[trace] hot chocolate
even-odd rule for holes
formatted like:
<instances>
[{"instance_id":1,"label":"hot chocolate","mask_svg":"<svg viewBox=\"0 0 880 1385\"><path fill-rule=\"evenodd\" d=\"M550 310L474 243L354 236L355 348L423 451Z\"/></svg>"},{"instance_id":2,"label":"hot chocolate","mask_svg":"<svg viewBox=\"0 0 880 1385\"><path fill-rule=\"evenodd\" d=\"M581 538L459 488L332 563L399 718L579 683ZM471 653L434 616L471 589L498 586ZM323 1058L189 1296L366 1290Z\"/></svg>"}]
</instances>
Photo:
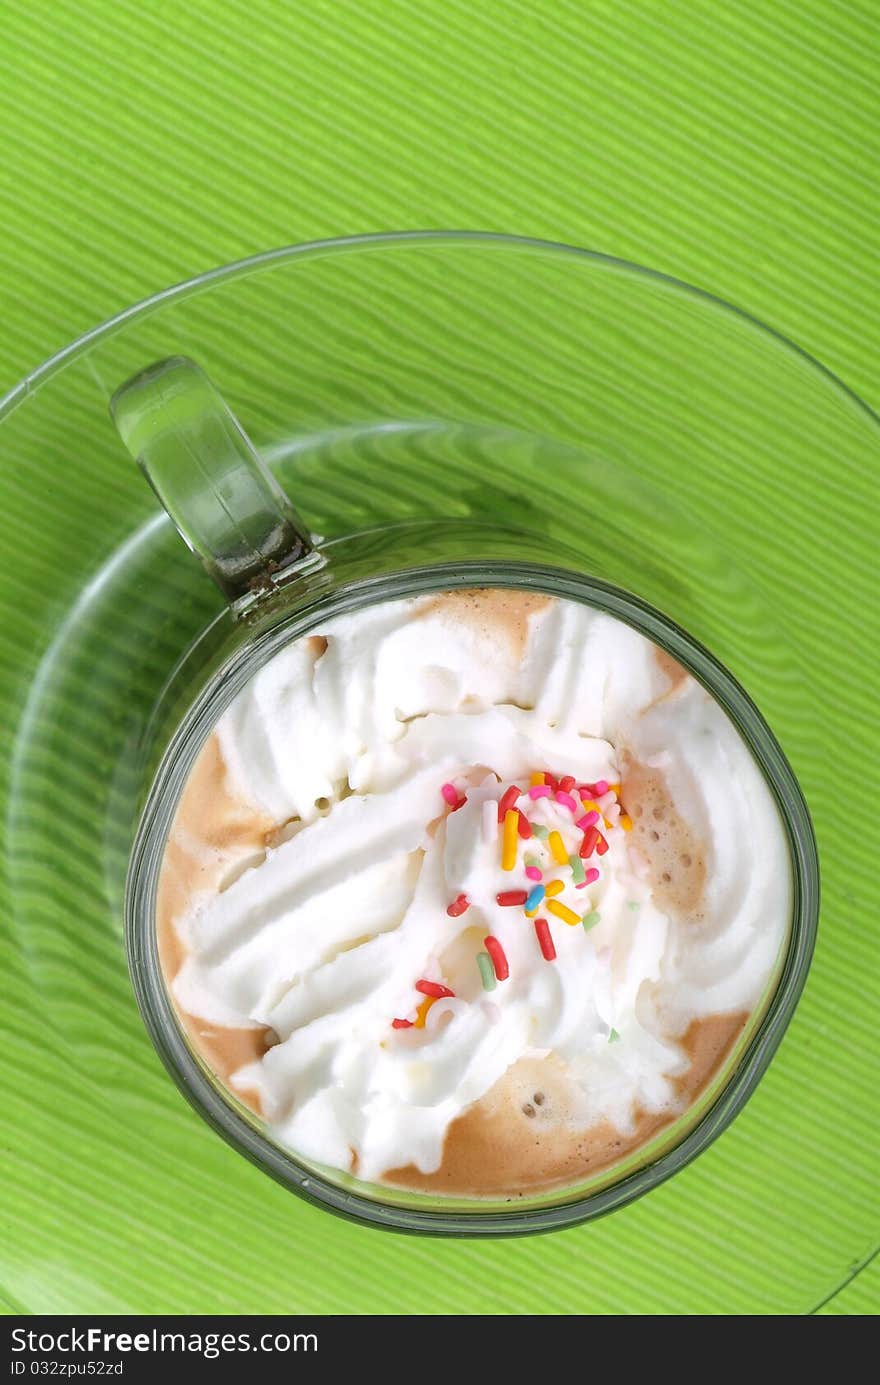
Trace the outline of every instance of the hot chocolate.
<instances>
[{"instance_id":1,"label":"hot chocolate","mask_svg":"<svg viewBox=\"0 0 880 1385\"><path fill-rule=\"evenodd\" d=\"M692 1104L718 1071L766 991L788 926L791 890L786 844L778 813L750 753L717 703L675 661L629 627L587 606L516 590L479 590L388 603L331 621L316 634L291 644L256 674L215 728L189 777L166 848L157 909L161 963L182 1024L202 1058L283 1144L303 1157L374 1181L456 1195L512 1197L579 1181L636 1151Z\"/></svg>"}]
</instances>

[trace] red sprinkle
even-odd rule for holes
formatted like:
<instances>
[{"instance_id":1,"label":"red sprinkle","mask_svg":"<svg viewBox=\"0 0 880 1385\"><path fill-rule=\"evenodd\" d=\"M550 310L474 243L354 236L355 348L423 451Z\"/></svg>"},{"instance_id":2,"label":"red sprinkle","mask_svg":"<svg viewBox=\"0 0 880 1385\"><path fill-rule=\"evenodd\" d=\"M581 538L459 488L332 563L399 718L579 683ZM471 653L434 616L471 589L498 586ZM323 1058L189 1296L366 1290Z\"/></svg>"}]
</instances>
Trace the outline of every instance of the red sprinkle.
<instances>
[{"instance_id":1,"label":"red sprinkle","mask_svg":"<svg viewBox=\"0 0 880 1385\"><path fill-rule=\"evenodd\" d=\"M544 781L546 785L550 787L552 793L555 793L559 786L558 779L548 771L544 770Z\"/></svg>"},{"instance_id":2,"label":"red sprinkle","mask_svg":"<svg viewBox=\"0 0 880 1385\"><path fill-rule=\"evenodd\" d=\"M597 831L597 836L598 840L596 849L599 856L603 856L609 850L609 845L606 838L601 834L603 833Z\"/></svg>"},{"instance_id":3,"label":"red sprinkle","mask_svg":"<svg viewBox=\"0 0 880 1385\"><path fill-rule=\"evenodd\" d=\"M527 898L527 891L523 890L512 890L500 892L496 895L496 901L501 907L520 906L524 904Z\"/></svg>"},{"instance_id":4,"label":"red sprinkle","mask_svg":"<svg viewBox=\"0 0 880 1385\"><path fill-rule=\"evenodd\" d=\"M505 792L499 802L498 807L498 822L503 824L506 812L514 807L516 800L520 797L522 792L518 786L512 784Z\"/></svg>"},{"instance_id":5,"label":"red sprinkle","mask_svg":"<svg viewBox=\"0 0 880 1385\"><path fill-rule=\"evenodd\" d=\"M392 1029L407 1029L413 1027L413 1022L406 1019L395 1018L392 1022Z\"/></svg>"},{"instance_id":6,"label":"red sprinkle","mask_svg":"<svg viewBox=\"0 0 880 1385\"><path fill-rule=\"evenodd\" d=\"M465 913L470 906L470 903L465 894L460 894L447 908L447 915L451 917L458 917Z\"/></svg>"},{"instance_id":7,"label":"red sprinkle","mask_svg":"<svg viewBox=\"0 0 880 1385\"><path fill-rule=\"evenodd\" d=\"M535 930L542 955L546 961L556 960L557 953L547 921L541 917L534 920Z\"/></svg>"},{"instance_id":8,"label":"red sprinkle","mask_svg":"<svg viewBox=\"0 0 880 1385\"><path fill-rule=\"evenodd\" d=\"M454 991L447 987L439 983L432 982L424 979L420 979L415 984L415 989L422 994L428 996L438 999L449 997L454 997Z\"/></svg>"},{"instance_id":9,"label":"red sprinkle","mask_svg":"<svg viewBox=\"0 0 880 1385\"><path fill-rule=\"evenodd\" d=\"M519 810L518 831L520 838L527 839L532 838L532 827L528 818Z\"/></svg>"},{"instance_id":10,"label":"red sprinkle","mask_svg":"<svg viewBox=\"0 0 880 1385\"><path fill-rule=\"evenodd\" d=\"M492 961L496 977L500 982L509 978L509 967L505 952L499 940L491 934L484 938L484 946Z\"/></svg>"},{"instance_id":11,"label":"red sprinkle","mask_svg":"<svg viewBox=\"0 0 880 1385\"><path fill-rule=\"evenodd\" d=\"M579 856L583 859L588 858L595 849L600 836L598 829L594 826L589 826L585 832L579 850Z\"/></svg>"},{"instance_id":12,"label":"red sprinkle","mask_svg":"<svg viewBox=\"0 0 880 1385\"><path fill-rule=\"evenodd\" d=\"M465 805L467 798L466 796L462 796L458 801L451 805L450 812L453 813Z\"/></svg>"},{"instance_id":13,"label":"red sprinkle","mask_svg":"<svg viewBox=\"0 0 880 1385\"><path fill-rule=\"evenodd\" d=\"M570 794L575 782L575 777L570 775L568 776L564 776L559 782L559 790Z\"/></svg>"}]
</instances>

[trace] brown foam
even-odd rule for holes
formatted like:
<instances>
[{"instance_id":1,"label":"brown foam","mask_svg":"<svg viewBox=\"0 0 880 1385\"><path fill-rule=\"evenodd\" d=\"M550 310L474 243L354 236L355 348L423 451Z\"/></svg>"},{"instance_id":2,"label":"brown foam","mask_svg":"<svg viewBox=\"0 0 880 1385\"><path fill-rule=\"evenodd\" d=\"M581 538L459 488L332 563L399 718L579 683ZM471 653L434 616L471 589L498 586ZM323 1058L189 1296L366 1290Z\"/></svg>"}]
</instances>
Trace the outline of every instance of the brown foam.
<instances>
[{"instance_id":1,"label":"brown foam","mask_svg":"<svg viewBox=\"0 0 880 1385\"><path fill-rule=\"evenodd\" d=\"M184 961L185 949L176 926L198 894L219 892L232 871L263 850L275 831L271 819L239 801L230 786L217 734L207 740L191 772L173 822L160 873L157 897L157 941L161 968L169 988ZM211 1070L225 1083L241 1067L262 1057L275 1037L265 1027L233 1028L214 1026L176 1007L182 1025L191 1043ZM255 1093L236 1093L242 1100L259 1114L259 1102Z\"/></svg>"},{"instance_id":2,"label":"brown foam","mask_svg":"<svg viewBox=\"0 0 880 1385\"><path fill-rule=\"evenodd\" d=\"M690 676L687 671L675 658L659 645L655 645L653 649L654 659L662 674L668 679L669 686L662 697L667 697L676 691Z\"/></svg>"},{"instance_id":3,"label":"brown foam","mask_svg":"<svg viewBox=\"0 0 880 1385\"><path fill-rule=\"evenodd\" d=\"M507 641L514 656L521 659L528 640L530 616L548 606L553 598L544 594L515 589L475 588L448 591L427 599L416 609L415 618L438 615L453 622L467 624L485 639L500 635Z\"/></svg>"},{"instance_id":4,"label":"brown foam","mask_svg":"<svg viewBox=\"0 0 880 1385\"><path fill-rule=\"evenodd\" d=\"M701 915L707 874L705 849L689 825L677 811L662 772L637 761L631 753L624 750L619 757L622 802L632 821L631 844L640 851L648 864L653 895L662 909L678 918L695 918Z\"/></svg>"},{"instance_id":5,"label":"brown foam","mask_svg":"<svg viewBox=\"0 0 880 1385\"><path fill-rule=\"evenodd\" d=\"M748 1022L747 1012L695 1020L678 1042L691 1061L683 1076L672 1079L677 1109L657 1114L639 1111L632 1134L623 1134L605 1119L586 1129L573 1127L570 1122L571 1086L565 1067L559 1058L520 1059L485 1096L448 1127L440 1169L428 1176L412 1166L389 1171L383 1182L428 1193L462 1196L515 1196L576 1183L613 1166L650 1141L689 1107L720 1069Z\"/></svg>"}]
</instances>

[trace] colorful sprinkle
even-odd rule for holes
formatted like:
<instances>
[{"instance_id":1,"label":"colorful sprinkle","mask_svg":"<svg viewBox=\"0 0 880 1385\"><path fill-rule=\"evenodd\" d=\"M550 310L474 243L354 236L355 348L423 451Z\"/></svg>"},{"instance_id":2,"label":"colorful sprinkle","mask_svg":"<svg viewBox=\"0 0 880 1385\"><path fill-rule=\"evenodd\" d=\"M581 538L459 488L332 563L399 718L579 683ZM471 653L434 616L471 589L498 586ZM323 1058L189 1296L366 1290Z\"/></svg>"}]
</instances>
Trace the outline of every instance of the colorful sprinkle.
<instances>
[{"instance_id":1,"label":"colorful sprinkle","mask_svg":"<svg viewBox=\"0 0 880 1385\"><path fill-rule=\"evenodd\" d=\"M600 815L599 810L589 810L586 814L576 821L576 825L580 830L585 832L589 827L593 826L598 822Z\"/></svg>"},{"instance_id":2,"label":"colorful sprinkle","mask_svg":"<svg viewBox=\"0 0 880 1385\"><path fill-rule=\"evenodd\" d=\"M549 829L542 824L533 823L532 824L533 836L541 840L547 840L549 833Z\"/></svg>"},{"instance_id":3,"label":"colorful sprinkle","mask_svg":"<svg viewBox=\"0 0 880 1385\"><path fill-rule=\"evenodd\" d=\"M535 787L544 785L545 781L545 775L541 772L533 772L530 776L530 787Z\"/></svg>"},{"instance_id":4,"label":"colorful sprinkle","mask_svg":"<svg viewBox=\"0 0 880 1385\"><path fill-rule=\"evenodd\" d=\"M416 1019L414 1023L415 1028L420 1029L424 1028L428 1012L437 1001L437 997L429 995L419 1004L416 1010Z\"/></svg>"},{"instance_id":5,"label":"colorful sprinkle","mask_svg":"<svg viewBox=\"0 0 880 1385\"><path fill-rule=\"evenodd\" d=\"M497 983L492 960L487 952L479 952L476 957L476 961L480 972L483 989L486 991L491 991L495 989Z\"/></svg>"},{"instance_id":6,"label":"colorful sprinkle","mask_svg":"<svg viewBox=\"0 0 880 1385\"><path fill-rule=\"evenodd\" d=\"M509 977L509 965L502 945L498 939L492 935L484 937L484 945L492 963L497 980L502 981Z\"/></svg>"},{"instance_id":7,"label":"colorful sprinkle","mask_svg":"<svg viewBox=\"0 0 880 1385\"><path fill-rule=\"evenodd\" d=\"M470 906L470 903L465 894L459 894L456 898L447 908L447 915L454 918L460 916L465 913Z\"/></svg>"},{"instance_id":8,"label":"colorful sprinkle","mask_svg":"<svg viewBox=\"0 0 880 1385\"><path fill-rule=\"evenodd\" d=\"M497 803L491 799L484 802L482 809L482 832L484 841L488 844L495 840L498 822L497 809Z\"/></svg>"},{"instance_id":9,"label":"colorful sprinkle","mask_svg":"<svg viewBox=\"0 0 880 1385\"><path fill-rule=\"evenodd\" d=\"M600 835L597 827L594 824L586 829L578 853L581 858L585 859L589 857L595 849Z\"/></svg>"},{"instance_id":10,"label":"colorful sprinkle","mask_svg":"<svg viewBox=\"0 0 880 1385\"><path fill-rule=\"evenodd\" d=\"M573 813L578 812L578 803L572 795L562 790L558 790L555 795L555 801L567 808Z\"/></svg>"},{"instance_id":11,"label":"colorful sprinkle","mask_svg":"<svg viewBox=\"0 0 880 1385\"><path fill-rule=\"evenodd\" d=\"M621 790L621 783L610 783L609 786L609 792L619 797Z\"/></svg>"},{"instance_id":12,"label":"colorful sprinkle","mask_svg":"<svg viewBox=\"0 0 880 1385\"><path fill-rule=\"evenodd\" d=\"M519 812L514 809L508 809L505 813L503 823L502 846L502 869L506 871L512 871L516 865L517 855Z\"/></svg>"},{"instance_id":13,"label":"colorful sprinkle","mask_svg":"<svg viewBox=\"0 0 880 1385\"><path fill-rule=\"evenodd\" d=\"M521 795L521 791L518 786L512 785L506 790L498 804L497 819L499 823L503 823L509 810L513 808L517 800Z\"/></svg>"},{"instance_id":14,"label":"colorful sprinkle","mask_svg":"<svg viewBox=\"0 0 880 1385\"><path fill-rule=\"evenodd\" d=\"M441 793L445 801L451 806L458 803L460 796L458 791L453 784L446 782L441 787Z\"/></svg>"},{"instance_id":15,"label":"colorful sprinkle","mask_svg":"<svg viewBox=\"0 0 880 1385\"><path fill-rule=\"evenodd\" d=\"M581 922L581 917L575 912L567 906L552 898L547 904L547 910L571 926Z\"/></svg>"},{"instance_id":16,"label":"colorful sprinkle","mask_svg":"<svg viewBox=\"0 0 880 1385\"><path fill-rule=\"evenodd\" d=\"M630 900L627 904L628 909L632 911L637 911L640 907L640 902Z\"/></svg>"},{"instance_id":17,"label":"colorful sprinkle","mask_svg":"<svg viewBox=\"0 0 880 1385\"><path fill-rule=\"evenodd\" d=\"M538 884L529 893L525 901L525 906L526 910L536 910L544 898L546 892L543 884Z\"/></svg>"},{"instance_id":18,"label":"colorful sprinkle","mask_svg":"<svg viewBox=\"0 0 880 1385\"><path fill-rule=\"evenodd\" d=\"M571 868L573 878L576 883L580 883L585 881L585 872L583 863L578 855L574 854L569 857L569 864Z\"/></svg>"},{"instance_id":19,"label":"colorful sprinkle","mask_svg":"<svg viewBox=\"0 0 880 1385\"><path fill-rule=\"evenodd\" d=\"M546 961L552 961L556 959L557 954L547 920L540 918L535 920L535 931L542 955Z\"/></svg>"},{"instance_id":20,"label":"colorful sprinkle","mask_svg":"<svg viewBox=\"0 0 880 1385\"><path fill-rule=\"evenodd\" d=\"M558 879L554 879L547 884L546 889L546 897L551 898L561 893L565 888L563 880Z\"/></svg>"},{"instance_id":21,"label":"colorful sprinkle","mask_svg":"<svg viewBox=\"0 0 880 1385\"><path fill-rule=\"evenodd\" d=\"M597 843L596 848L598 856L604 856L609 848L609 844L600 831L597 835Z\"/></svg>"},{"instance_id":22,"label":"colorful sprinkle","mask_svg":"<svg viewBox=\"0 0 880 1385\"><path fill-rule=\"evenodd\" d=\"M466 795L462 795L460 799L455 804L451 805L451 814L457 811L465 805L467 801Z\"/></svg>"},{"instance_id":23,"label":"colorful sprinkle","mask_svg":"<svg viewBox=\"0 0 880 1385\"><path fill-rule=\"evenodd\" d=\"M633 824L632 820L628 814L622 812L619 822L620 827L626 832L630 832L633 828Z\"/></svg>"},{"instance_id":24,"label":"colorful sprinkle","mask_svg":"<svg viewBox=\"0 0 880 1385\"><path fill-rule=\"evenodd\" d=\"M568 855L562 838L559 832L554 830L549 833L548 844L552 854L559 864L568 864Z\"/></svg>"},{"instance_id":25,"label":"colorful sprinkle","mask_svg":"<svg viewBox=\"0 0 880 1385\"><path fill-rule=\"evenodd\" d=\"M548 771L544 771L544 778L545 782L554 794L559 786L557 779Z\"/></svg>"},{"instance_id":26,"label":"colorful sprinkle","mask_svg":"<svg viewBox=\"0 0 880 1385\"><path fill-rule=\"evenodd\" d=\"M566 793L570 793L576 782L574 776L569 775L560 779L559 784L559 790Z\"/></svg>"},{"instance_id":27,"label":"colorful sprinkle","mask_svg":"<svg viewBox=\"0 0 880 1385\"><path fill-rule=\"evenodd\" d=\"M399 1030L414 1027L413 1022L407 1019L396 1018L392 1020L391 1028Z\"/></svg>"},{"instance_id":28,"label":"colorful sprinkle","mask_svg":"<svg viewBox=\"0 0 880 1385\"><path fill-rule=\"evenodd\" d=\"M536 865L528 865L525 869L525 876L531 881L537 882L543 880L543 872Z\"/></svg>"},{"instance_id":29,"label":"colorful sprinkle","mask_svg":"<svg viewBox=\"0 0 880 1385\"><path fill-rule=\"evenodd\" d=\"M620 1036L618 1032L615 1028L612 1028L609 1033L608 1040L608 1044L616 1042L620 1040Z\"/></svg>"},{"instance_id":30,"label":"colorful sprinkle","mask_svg":"<svg viewBox=\"0 0 880 1385\"><path fill-rule=\"evenodd\" d=\"M585 812L586 813L596 813L596 821L601 814L598 803L589 798L581 799L581 805Z\"/></svg>"},{"instance_id":31,"label":"colorful sprinkle","mask_svg":"<svg viewBox=\"0 0 880 1385\"><path fill-rule=\"evenodd\" d=\"M592 786L592 796L600 798L609 791L609 785L607 780L601 779Z\"/></svg>"},{"instance_id":32,"label":"colorful sprinkle","mask_svg":"<svg viewBox=\"0 0 880 1385\"><path fill-rule=\"evenodd\" d=\"M598 869L593 866L586 871L585 879L585 883L589 884L593 883L600 878L600 873Z\"/></svg>"},{"instance_id":33,"label":"colorful sprinkle","mask_svg":"<svg viewBox=\"0 0 880 1385\"><path fill-rule=\"evenodd\" d=\"M529 798L534 801L544 798L551 797L551 788L545 784L540 784L529 788Z\"/></svg>"},{"instance_id":34,"label":"colorful sprinkle","mask_svg":"<svg viewBox=\"0 0 880 1385\"><path fill-rule=\"evenodd\" d=\"M530 821L522 812L518 810L518 835L523 839L529 839L532 835L532 827Z\"/></svg>"},{"instance_id":35,"label":"colorful sprinkle","mask_svg":"<svg viewBox=\"0 0 880 1385\"><path fill-rule=\"evenodd\" d=\"M584 914L582 918L582 924L585 931L589 931L601 922L601 915L599 911L594 910Z\"/></svg>"},{"instance_id":36,"label":"colorful sprinkle","mask_svg":"<svg viewBox=\"0 0 880 1385\"><path fill-rule=\"evenodd\" d=\"M526 903L527 899L527 892L524 890L512 890L496 893L496 901L499 906L506 907L520 906Z\"/></svg>"},{"instance_id":37,"label":"colorful sprinkle","mask_svg":"<svg viewBox=\"0 0 880 1385\"><path fill-rule=\"evenodd\" d=\"M442 984L423 979L419 979L415 984L415 989L423 995L439 999L450 997L454 998L455 992Z\"/></svg>"}]
</instances>

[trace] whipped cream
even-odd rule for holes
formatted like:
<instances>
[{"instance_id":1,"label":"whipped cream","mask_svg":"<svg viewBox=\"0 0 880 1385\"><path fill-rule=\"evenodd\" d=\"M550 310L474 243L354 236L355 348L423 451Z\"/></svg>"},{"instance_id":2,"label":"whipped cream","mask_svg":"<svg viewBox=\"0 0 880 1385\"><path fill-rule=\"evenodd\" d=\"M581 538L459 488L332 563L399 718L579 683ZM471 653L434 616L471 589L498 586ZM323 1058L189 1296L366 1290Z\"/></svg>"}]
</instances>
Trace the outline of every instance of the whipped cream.
<instances>
[{"instance_id":1,"label":"whipped cream","mask_svg":"<svg viewBox=\"0 0 880 1385\"><path fill-rule=\"evenodd\" d=\"M608 1119L623 1133L633 1130L638 1112L675 1112L675 1081L689 1061L676 1040L696 1018L755 1007L773 972L792 908L788 853L778 813L750 753L717 703L690 677L672 680L653 644L621 622L575 602L536 600L519 623L472 617L458 599L396 601L337 619L281 652L255 676L218 724L217 735L234 793L281 828L266 855L232 872L226 889L194 898L176 923L186 954L172 987L179 1008L218 1026L269 1026L279 1041L230 1080L255 1093L277 1138L302 1156L373 1179L410 1164L427 1174L440 1167L448 1127L520 1059L556 1055L571 1075L570 1123L582 1129ZM607 850L582 862L597 877L577 888L577 872L555 860L546 833L575 857L583 840L582 807L527 794L532 773L574 777L578 785L619 782L628 761L661 774L675 811L699 846L705 878L698 902L673 904L608 794L599 824ZM577 924L542 906L557 956L547 961L524 909L498 903L499 893L531 887L525 858L538 862L542 883L563 882L555 899ZM503 870L497 801L511 783L524 790L518 803L538 834L517 839L515 868ZM476 960L488 935L500 944L510 975L486 992ZM417 980L455 992L426 1007ZM465 800L454 812L442 795L447 783ZM456 917L447 908L463 895L468 907Z\"/></svg>"}]
</instances>

